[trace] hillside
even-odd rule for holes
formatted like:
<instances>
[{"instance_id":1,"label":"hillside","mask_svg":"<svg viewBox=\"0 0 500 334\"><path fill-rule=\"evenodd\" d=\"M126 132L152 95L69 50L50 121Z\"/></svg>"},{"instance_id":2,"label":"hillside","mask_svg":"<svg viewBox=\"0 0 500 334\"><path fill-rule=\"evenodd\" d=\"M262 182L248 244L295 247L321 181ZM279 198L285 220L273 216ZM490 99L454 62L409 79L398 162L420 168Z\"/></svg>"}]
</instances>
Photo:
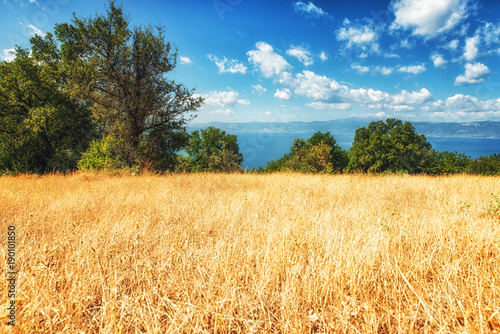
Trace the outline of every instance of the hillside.
<instances>
[{"instance_id":1,"label":"hillside","mask_svg":"<svg viewBox=\"0 0 500 334\"><path fill-rule=\"evenodd\" d=\"M293 122L260 122L238 123L228 123L216 122L200 124L194 123L190 124L189 129L195 130L212 126L216 127L231 133L263 133L267 132L278 133L309 133L319 131L323 132L328 131L337 134L353 134L358 128L367 126L371 120L356 118L341 119L328 121L301 122L297 121ZM493 122L489 121L461 123L446 123L416 122L410 121L419 133L425 134L427 136L452 137L498 138L500 138L500 122Z\"/></svg>"}]
</instances>

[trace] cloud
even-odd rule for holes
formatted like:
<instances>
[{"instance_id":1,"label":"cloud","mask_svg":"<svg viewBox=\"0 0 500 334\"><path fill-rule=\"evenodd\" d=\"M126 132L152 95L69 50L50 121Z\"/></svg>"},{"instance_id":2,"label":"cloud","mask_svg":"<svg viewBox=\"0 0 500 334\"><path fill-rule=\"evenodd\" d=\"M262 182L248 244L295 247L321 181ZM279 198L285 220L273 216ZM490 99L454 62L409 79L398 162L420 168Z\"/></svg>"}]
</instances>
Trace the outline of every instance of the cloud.
<instances>
[{"instance_id":1,"label":"cloud","mask_svg":"<svg viewBox=\"0 0 500 334\"><path fill-rule=\"evenodd\" d=\"M11 49L4 49L1 56L2 60L9 62L14 60L16 56L15 55L15 51L17 51L13 48L9 48Z\"/></svg>"},{"instance_id":2,"label":"cloud","mask_svg":"<svg viewBox=\"0 0 500 334\"><path fill-rule=\"evenodd\" d=\"M33 36L38 35L42 37L46 36L45 35L40 29L35 26L31 24L29 24L26 26L26 30L29 35Z\"/></svg>"},{"instance_id":3,"label":"cloud","mask_svg":"<svg viewBox=\"0 0 500 334\"><path fill-rule=\"evenodd\" d=\"M409 39L404 39L406 40L401 40L400 43L400 47L403 48L410 49L412 48L412 44L407 40Z\"/></svg>"},{"instance_id":4,"label":"cloud","mask_svg":"<svg viewBox=\"0 0 500 334\"><path fill-rule=\"evenodd\" d=\"M345 96L350 99L356 102L366 104L372 104L377 103L390 102L390 96L388 93L377 90L371 88L367 89L362 88L360 89L353 89L349 90Z\"/></svg>"},{"instance_id":5,"label":"cloud","mask_svg":"<svg viewBox=\"0 0 500 334\"><path fill-rule=\"evenodd\" d=\"M244 105L249 105L250 101L242 99L238 99L239 93L230 89L229 91L212 91L207 94L194 94L195 97L201 97L205 99L203 107L208 107L229 108L233 107L237 104Z\"/></svg>"},{"instance_id":6,"label":"cloud","mask_svg":"<svg viewBox=\"0 0 500 334\"><path fill-rule=\"evenodd\" d=\"M256 44L257 50L252 50L247 53L250 62L261 71L263 75L267 78L275 77L280 75L283 72L292 66L280 55L274 52L272 46L264 42L259 42Z\"/></svg>"},{"instance_id":7,"label":"cloud","mask_svg":"<svg viewBox=\"0 0 500 334\"><path fill-rule=\"evenodd\" d=\"M216 114L220 115L229 116L233 115L236 113L232 110L230 109L226 109L224 110L223 109L219 110L211 111L210 114Z\"/></svg>"},{"instance_id":8,"label":"cloud","mask_svg":"<svg viewBox=\"0 0 500 334\"><path fill-rule=\"evenodd\" d=\"M399 58L397 59L401 58L398 54L392 53L386 53L382 56L384 56L384 58Z\"/></svg>"},{"instance_id":9,"label":"cloud","mask_svg":"<svg viewBox=\"0 0 500 334\"><path fill-rule=\"evenodd\" d=\"M394 12L395 20L390 27L393 29L410 29L414 35L421 36L425 38L431 38L449 31L463 21L468 16L467 9L468 0L396 0L391 4L390 9Z\"/></svg>"},{"instance_id":10,"label":"cloud","mask_svg":"<svg viewBox=\"0 0 500 334\"><path fill-rule=\"evenodd\" d=\"M446 99L446 101L440 100L434 102L425 107L421 110L433 112L429 117L438 118L472 119L476 120L485 119L491 119L500 117L500 99L480 100L474 96L459 94L457 94Z\"/></svg>"},{"instance_id":11,"label":"cloud","mask_svg":"<svg viewBox=\"0 0 500 334\"><path fill-rule=\"evenodd\" d=\"M318 75L313 72L309 71L303 71L302 73L298 73L295 78L290 80L290 83L294 90L295 94L301 96L305 96L311 99L316 100L326 100L331 97L336 93L347 89L347 87L340 85L337 81L330 79L325 76Z\"/></svg>"},{"instance_id":12,"label":"cloud","mask_svg":"<svg viewBox=\"0 0 500 334\"><path fill-rule=\"evenodd\" d=\"M301 1L298 1L292 4L296 12L319 18L319 17L328 16L328 13L323 10L315 5L311 2L305 3Z\"/></svg>"},{"instance_id":13,"label":"cloud","mask_svg":"<svg viewBox=\"0 0 500 334\"><path fill-rule=\"evenodd\" d=\"M370 26L366 25L355 24L346 18L343 22L343 27L337 30L336 37L338 41L346 41L346 48L356 47L366 52L380 53L378 42L377 44L378 36L377 34Z\"/></svg>"},{"instance_id":14,"label":"cloud","mask_svg":"<svg viewBox=\"0 0 500 334\"><path fill-rule=\"evenodd\" d=\"M282 100L291 100L293 96L292 92L287 88L286 88L282 90L278 89L277 90L273 97L275 97Z\"/></svg>"},{"instance_id":15,"label":"cloud","mask_svg":"<svg viewBox=\"0 0 500 334\"><path fill-rule=\"evenodd\" d=\"M233 59L229 60L225 57L221 60L219 59L215 56L210 54L208 57L211 61L215 62L219 69L219 73L238 73L245 74L247 69L242 63L240 63Z\"/></svg>"},{"instance_id":16,"label":"cloud","mask_svg":"<svg viewBox=\"0 0 500 334\"><path fill-rule=\"evenodd\" d=\"M408 73L412 74L417 75L425 71L426 71L426 69L425 65L421 64L423 65L402 66L397 69L398 72L404 73Z\"/></svg>"},{"instance_id":17,"label":"cloud","mask_svg":"<svg viewBox=\"0 0 500 334\"><path fill-rule=\"evenodd\" d=\"M392 103L396 105L417 105L422 104L431 100L433 95L427 89L423 88L417 92L408 92L404 90L399 94L392 96Z\"/></svg>"},{"instance_id":18,"label":"cloud","mask_svg":"<svg viewBox=\"0 0 500 334\"><path fill-rule=\"evenodd\" d=\"M367 108L374 108L398 112L414 110L415 106L424 104L432 100L432 95L429 90L423 88L419 91L410 92L403 90L398 94L392 95L386 92L369 88L351 89L345 85L341 85L335 80L315 73L311 71L303 71L290 80L289 85L293 88L294 92L297 96L304 96L314 101L305 105L320 110L330 109L328 110L346 110L350 108L352 103L358 103ZM385 69L377 66L370 71L390 72L392 69ZM356 69L360 65L354 65L351 66ZM365 70L360 66L362 70Z\"/></svg>"},{"instance_id":19,"label":"cloud","mask_svg":"<svg viewBox=\"0 0 500 334\"><path fill-rule=\"evenodd\" d=\"M475 60L477 58L478 54L478 49L477 45L479 44L479 36L475 35L477 36L471 37L466 39L466 44L464 50L464 57L467 61L471 62Z\"/></svg>"},{"instance_id":20,"label":"cloud","mask_svg":"<svg viewBox=\"0 0 500 334\"><path fill-rule=\"evenodd\" d=\"M362 66L358 64L351 64L351 68L358 71L358 73L362 74L370 72L370 67L366 66Z\"/></svg>"},{"instance_id":21,"label":"cloud","mask_svg":"<svg viewBox=\"0 0 500 334\"><path fill-rule=\"evenodd\" d=\"M255 85L252 85L252 86L256 92L260 95L264 94L267 90L268 89L266 89L259 84Z\"/></svg>"},{"instance_id":22,"label":"cloud","mask_svg":"<svg viewBox=\"0 0 500 334\"><path fill-rule=\"evenodd\" d=\"M377 67L376 70L377 71L384 75L388 75L393 73L394 72L394 68L390 67L385 67L385 66L383 67Z\"/></svg>"},{"instance_id":23,"label":"cloud","mask_svg":"<svg viewBox=\"0 0 500 334\"><path fill-rule=\"evenodd\" d=\"M313 64L313 60L312 59L309 51L303 48L299 47L293 47L285 52L291 56L295 57L306 66L312 65Z\"/></svg>"},{"instance_id":24,"label":"cloud","mask_svg":"<svg viewBox=\"0 0 500 334\"><path fill-rule=\"evenodd\" d=\"M456 50L458 48L459 40L455 39L451 41L447 44L447 47L452 50Z\"/></svg>"},{"instance_id":25,"label":"cloud","mask_svg":"<svg viewBox=\"0 0 500 334\"><path fill-rule=\"evenodd\" d=\"M183 64L190 64L188 65L192 64L192 60L188 57L180 56L180 63Z\"/></svg>"},{"instance_id":26,"label":"cloud","mask_svg":"<svg viewBox=\"0 0 500 334\"><path fill-rule=\"evenodd\" d=\"M390 110L395 112L399 112L412 111L415 109L413 106L403 105L387 105L386 104L385 109Z\"/></svg>"},{"instance_id":27,"label":"cloud","mask_svg":"<svg viewBox=\"0 0 500 334\"><path fill-rule=\"evenodd\" d=\"M487 76L491 73L488 67L481 63L477 62L473 64L469 63L465 65L465 74L457 76L455 80L455 85L469 85L481 83L484 79Z\"/></svg>"},{"instance_id":28,"label":"cloud","mask_svg":"<svg viewBox=\"0 0 500 334\"><path fill-rule=\"evenodd\" d=\"M431 60L433 61L434 67L438 68L442 68L446 67L447 61L448 60L445 60L441 54L435 53L430 56Z\"/></svg>"},{"instance_id":29,"label":"cloud","mask_svg":"<svg viewBox=\"0 0 500 334\"><path fill-rule=\"evenodd\" d=\"M251 104L250 100L246 99L239 99L238 98L237 103L244 106L249 106Z\"/></svg>"},{"instance_id":30,"label":"cloud","mask_svg":"<svg viewBox=\"0 0 500 334\"><path fill-rule=\"evenodd\" d=\"M483 39L487 46L489 46L492 44L500 44L500 24L496 25L489 22L487 22L480 28L481 35Z\"/></svg>"},{"instance_id":31,"label":"cloud","mask_svg":"<svg viewBox=\"0 0 500 334\"><path fill-rule=\"evenodd\" d=\"M349 103L333 103L317 102L314 102L306 104L306 106L313 108L317 110L350 110L351 108L351 104Z\"/></svg>"},{"instance_id":32,"label":"cloud","mask_svg":"<svg viewBox=\"0 0 500 334\"><path fill-rule=\"evenodd\" d=\"M356 64L351 64L351 68L356 70L361 74L370 72L373 74L379 73L383 75L390 75L395 71L403 73L408 73L417 75L427 70L426 69L425 65L421 64L422 65L402 66L397 67L375 66L371 67L367 66L363 66Z\"/></svg>"},{"instance_id":33,"label":"cloud","mask_svg":"<svg viewBox=\"0 0 500 334\"><path fill-rule=\"evenodd\" d=\"M323 51L322 51L319 56L320 58L323 62L327 60L328 60L328 56L327 53L326 53Z\"/></svg>"}]
</instances>

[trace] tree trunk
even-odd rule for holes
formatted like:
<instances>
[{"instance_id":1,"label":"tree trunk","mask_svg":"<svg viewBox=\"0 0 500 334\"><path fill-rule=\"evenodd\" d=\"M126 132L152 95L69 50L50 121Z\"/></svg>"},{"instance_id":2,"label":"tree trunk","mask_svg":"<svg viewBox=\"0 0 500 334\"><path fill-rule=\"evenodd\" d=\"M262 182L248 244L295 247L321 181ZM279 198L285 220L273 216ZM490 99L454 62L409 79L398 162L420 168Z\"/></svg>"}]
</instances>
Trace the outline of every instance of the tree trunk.
<instances>
[{"instance_id":1,"label":"tree trunk","mask_svg":"<svg viewBox=\"0 0 500 334\"><path fill-rule=\"evenodd\" d=\"M44 145L49 154L50 157L52 157L55 155L55 151L48 138L44 130L43 130L39 132L38 133L38 134Z\"/></svg>"}]
</instances>

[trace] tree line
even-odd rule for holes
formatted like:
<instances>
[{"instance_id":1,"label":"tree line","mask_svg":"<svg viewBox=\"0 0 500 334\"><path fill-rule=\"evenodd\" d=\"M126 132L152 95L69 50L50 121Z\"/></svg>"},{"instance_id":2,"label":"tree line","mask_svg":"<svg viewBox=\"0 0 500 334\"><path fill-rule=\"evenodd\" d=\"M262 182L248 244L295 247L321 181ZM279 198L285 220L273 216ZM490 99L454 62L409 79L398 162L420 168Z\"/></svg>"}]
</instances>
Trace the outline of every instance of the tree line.
<instances>
[{"instance_id":1,"label":"tree line","mask_svg":"<svg viewBox=\"0 0 500 334\"><path fill-rule=\"evenodd\" d=\"M241 172L243 159L235 136L213 127L188 133L186 127L204 101L195 92L168 78L168 74L176 67L177 51L165 38L165 28L161 26L130 26L130 18L123 13L123 8L110 1L105 13L87 18L74 17L70 23L56 24L54 32L32 38L30 49L17 47L14 61L0 63L0 174L39 173L58 171L117 169L181 172ZM330 133L317 132L307 140L295 139L289 154L252 172L295 171L309 173L363 172L368 173L399 172L432 174L465 173L500 175L500 155L493 155L472 159L460 153L436 152L423 135L417 134L410 123L388 118L357 130L350 150L342 150Z\"/></svg>"},{"instance_id":2,"label":"tree line","mask_svg":"<svg viewBox=\"0 0 500 334\"><path fill-rule=\"evenodd\" d=\"M367 127L363 127L356 130L352 146L349 150L343 150L329 132L317 132L307 140L295 139L292 145L290 152L279 160L269 162L265 168L260 168L256 172L296 171L311 173L400 173L438 175L464 173L486 175L500 175L500 154L494 154L473 159L463 153L453 152L439 152L434 149L423 134L418 134L410 123L395 119L388 119L384 121L373 121Z\"/></svg>"}]
</instances>

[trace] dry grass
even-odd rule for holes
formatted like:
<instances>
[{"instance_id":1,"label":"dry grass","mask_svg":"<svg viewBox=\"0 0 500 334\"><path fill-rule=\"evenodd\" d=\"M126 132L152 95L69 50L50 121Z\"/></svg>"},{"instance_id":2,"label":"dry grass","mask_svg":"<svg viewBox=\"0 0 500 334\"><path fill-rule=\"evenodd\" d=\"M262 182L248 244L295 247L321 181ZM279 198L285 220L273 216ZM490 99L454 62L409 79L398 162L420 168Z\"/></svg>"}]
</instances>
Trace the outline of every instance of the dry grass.
<instances>
[{"instance_id":1,"label":"dry grass","mask_svg":"<svg viewBox=\"0 0 500 334\"><path fill-rule=\"evenodd\" d=\"M115 176L74 174L68 175L0 177L1 254L5 257L7 225L15 225L18 232L18 275L17 324L15 328L0 324L0 332L27 333L303 333L313 332L336 333L460 333L500 331L500 220L498 215L483 212L491 206L492 194L500 195L500 178L471 176L437 177L409 176L322 176L287 174L263 175L223 175ZM8 300L2 292L0 303L3 313ZM6 291L7 281L1 280L1 291Z\"/></svg>"}]
</instances>

